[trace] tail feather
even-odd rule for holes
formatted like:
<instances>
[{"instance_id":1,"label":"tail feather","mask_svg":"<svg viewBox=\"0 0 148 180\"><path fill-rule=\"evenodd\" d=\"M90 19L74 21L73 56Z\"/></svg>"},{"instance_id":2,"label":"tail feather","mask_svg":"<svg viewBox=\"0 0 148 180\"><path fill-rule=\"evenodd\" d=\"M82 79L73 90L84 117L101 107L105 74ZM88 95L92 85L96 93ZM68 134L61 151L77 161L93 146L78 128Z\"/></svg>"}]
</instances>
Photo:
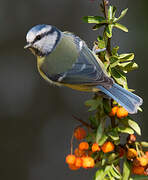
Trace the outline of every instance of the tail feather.
<instances>
[{"instance_id":1,"label":"tail feather","mask_svg":"<svg viewBox=\"0 0 148 180\"><path fill-rule=\"evenodd\" d=\"M143 101L142 98L141 98L133 93L128 91L117 84L115 82L112 87L110 89L106 89L106 88L102 86L98 86L99 89L107 95L114 99L116 101L122 106L130 113L132 114L137 113L137 110L140 105L142 105Z\"/></svg>"}]
</instances>

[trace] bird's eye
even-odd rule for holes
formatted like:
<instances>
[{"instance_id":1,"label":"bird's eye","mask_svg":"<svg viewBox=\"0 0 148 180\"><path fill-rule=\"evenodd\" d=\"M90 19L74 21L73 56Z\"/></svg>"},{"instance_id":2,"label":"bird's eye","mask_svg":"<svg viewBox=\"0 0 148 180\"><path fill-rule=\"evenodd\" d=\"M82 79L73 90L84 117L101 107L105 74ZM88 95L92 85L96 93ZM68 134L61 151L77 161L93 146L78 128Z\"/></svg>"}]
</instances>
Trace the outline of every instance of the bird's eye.
<instances>
[{"instance_id":1,"label":"bird's eye","mask_svg":"<svg viewBox=\"0 0 148 180\"><path fill-rule=\"evenodd\" d=\"M36 37L36 40L40 40L41 38L40 34L39 36L38 34Z\"/></svg>"}]
</instances>

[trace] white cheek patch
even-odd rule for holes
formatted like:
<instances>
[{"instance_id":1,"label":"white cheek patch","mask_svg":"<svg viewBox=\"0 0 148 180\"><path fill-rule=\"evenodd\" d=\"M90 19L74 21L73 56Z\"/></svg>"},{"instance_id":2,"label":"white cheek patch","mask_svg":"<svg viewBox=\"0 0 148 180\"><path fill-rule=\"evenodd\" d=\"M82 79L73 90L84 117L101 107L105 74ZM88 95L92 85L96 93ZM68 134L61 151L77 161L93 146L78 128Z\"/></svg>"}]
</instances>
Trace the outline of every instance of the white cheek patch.
<instances>
[{"instance_id":1,"label":"white cheek patch","mask_svg":"<svg viewBox=\"0 0 148 180\"><path fill-rule=\"evenodd\" d=\"M55 32L50 35L51 34L49 34L44 37L39 41L36 42L34 46L44 54L47 54L52 51L56 44L57 38L58 38L58 34L55 30Z\"/></svg>"}]
</instances>

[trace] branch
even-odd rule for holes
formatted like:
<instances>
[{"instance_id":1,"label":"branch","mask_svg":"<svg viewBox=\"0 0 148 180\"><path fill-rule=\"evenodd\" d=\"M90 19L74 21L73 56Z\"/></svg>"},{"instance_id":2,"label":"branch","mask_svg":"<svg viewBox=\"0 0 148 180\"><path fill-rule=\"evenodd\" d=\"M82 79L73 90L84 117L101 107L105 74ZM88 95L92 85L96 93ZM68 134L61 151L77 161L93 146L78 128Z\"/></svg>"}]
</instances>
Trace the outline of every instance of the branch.
<instances>
[{"instance_id":1,"label":"branch","mask_svg":"<svg viewBox=\"0 0 148 180\"><path fill-rule=\"evenodd\" d=\"M108 19L108 10L109 0L101 0L103 1L104 13L105 18ZM111 53L111 40L112 39L108 38L107 47L108 48L106 48L109 55L110 57Z\"/></svg>"},{"instance_id":2,"label":"branch","mask_svg":"<svg viewBox=\"0 0 148 180\"><path fill-rule=\"evenodd\" d=\"M108 8L109 0L102 0L103 2L104 9L104 13L106 20L108 17Z\"/></svg>"},{"instance_id":3,"label":"branch","mask_svg":"<svg viewBox=\"0 0 148 180\"><path fill-rule=\"evenodd\" d=\"M87 127L93 129L95 128L81 119L73 115L72 115L74 119L75 119L80 122L82 122L80 123Z\"/></svg>"}]
</instances>

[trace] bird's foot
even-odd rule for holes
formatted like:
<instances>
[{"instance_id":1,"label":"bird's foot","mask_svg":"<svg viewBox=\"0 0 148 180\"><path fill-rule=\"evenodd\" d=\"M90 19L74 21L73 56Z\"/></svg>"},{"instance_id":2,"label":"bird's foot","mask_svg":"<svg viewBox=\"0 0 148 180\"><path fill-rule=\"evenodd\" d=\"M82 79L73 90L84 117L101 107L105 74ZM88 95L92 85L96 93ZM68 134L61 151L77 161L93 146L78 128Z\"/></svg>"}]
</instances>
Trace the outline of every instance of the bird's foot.
<instances>
[{"instance_id":1,"label":"bird's foot","mask_svg":"<svg viewBox=\"0 0 148 180\"><path fill-rule=\"evenodd\" d=\"M106 48L98 49L95 45L92 50L95 54L97 54L101 52L106 51Z\"/></svg>"}]
</instances>

